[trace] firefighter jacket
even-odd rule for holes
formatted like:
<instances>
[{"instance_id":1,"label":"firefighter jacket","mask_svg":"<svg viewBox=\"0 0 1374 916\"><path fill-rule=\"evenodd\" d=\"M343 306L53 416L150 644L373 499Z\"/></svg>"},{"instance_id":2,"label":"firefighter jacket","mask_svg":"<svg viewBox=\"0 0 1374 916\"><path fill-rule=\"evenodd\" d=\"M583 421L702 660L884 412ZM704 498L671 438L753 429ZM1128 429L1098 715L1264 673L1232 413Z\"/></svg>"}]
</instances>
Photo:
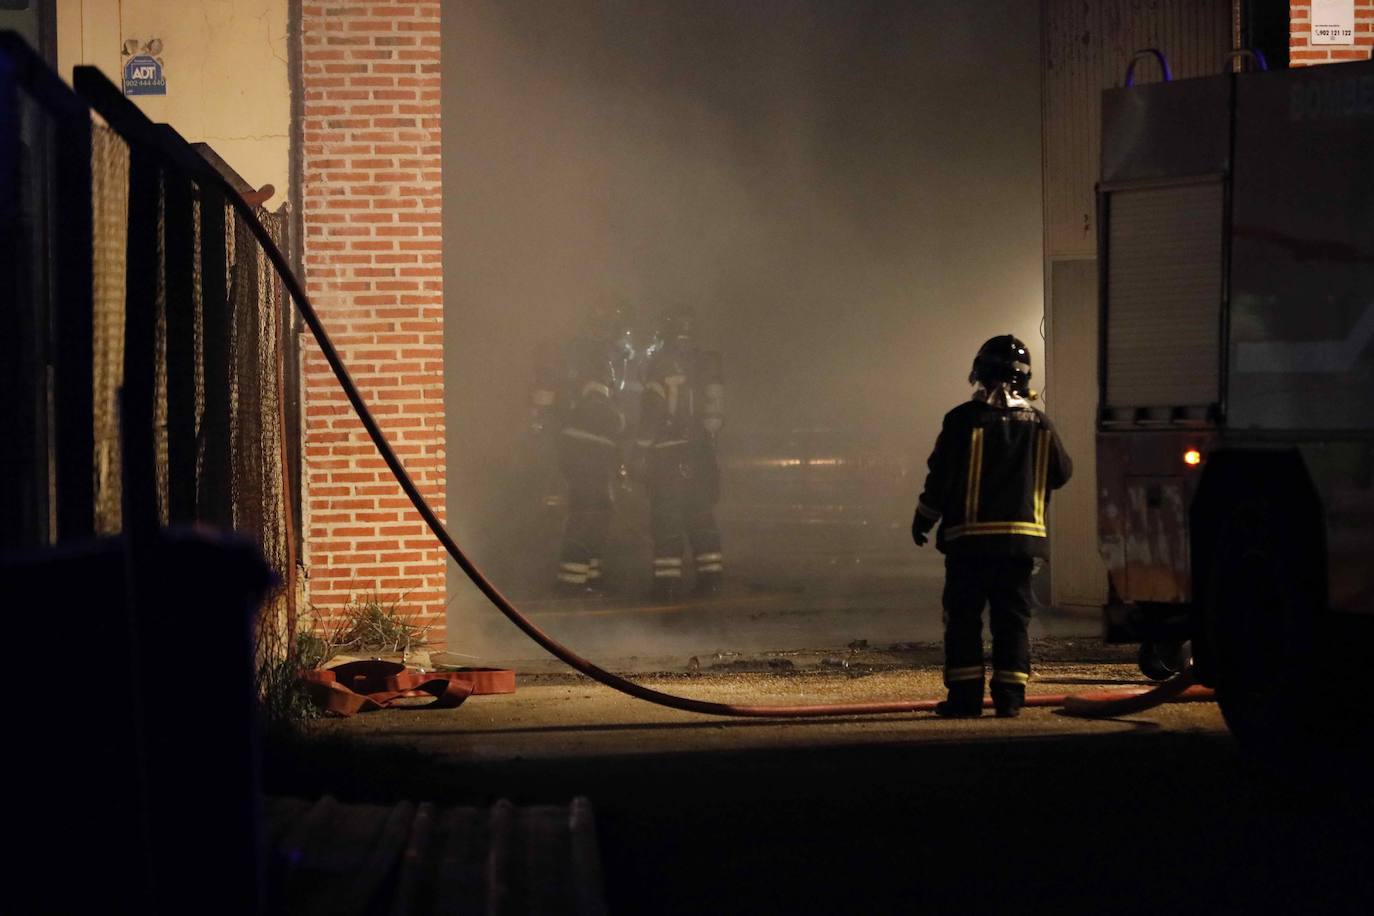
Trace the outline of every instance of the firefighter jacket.
<instances>
[{"instance_id":1,"label":"firefighter jacket","mask_svg":"<svg viewBox=\"0 0 1374 916\"><path fill-rule=\"evenodd\" d=\"M643 448L667 449L692 443L711 443L723 424L724 414L724 394L720 358L718 352L690 349L682 351L669 350L656 355L649 365L644 383L636 443Z\"/></svg>"},{"instance_id":2,"label":"firefighter jacket","mask_svg":"<svg viewBox=\"0 0 1374 916\"><path fill-rule=\"evenodd\" d=\"M564 417L559 436L558 454L562 470L570 479L609 480L620 461L620 446L625 424L623 417L613 404L608 387L602 382L588 381L583 384L579 396Z\"/></svg>"},{"instance_id":3,"label":"firefighter jacket","mask_svg":"<svg viewBox=\"0 0 1374 916\"><path fill-rule=\"evenodd\" d=\"M1046 515L1051 491L1067 483L1073 467L1049 418L1020 398L996 406L978 398L948 411L928 464L929 472L913 519L913 535L923 534L940 522L936 547L947 555L1047 557Z\"/></svg>"},{"instance_id":4,"label":"firefighter jacket","mask_svg":"<svg viewBox=\"0 0 1374 916\"><path fill-rule=\"evenodd\" d=\"M613 400L613 375L605 347L600 341L578 338L561 348L543 347L538 354L536 385L532 396L536 429L546 429L557 435L559 460L564 473L573 478L599 479L612 471L619 461L619 451L626 422Z\"/></svg>"}]
</instances>

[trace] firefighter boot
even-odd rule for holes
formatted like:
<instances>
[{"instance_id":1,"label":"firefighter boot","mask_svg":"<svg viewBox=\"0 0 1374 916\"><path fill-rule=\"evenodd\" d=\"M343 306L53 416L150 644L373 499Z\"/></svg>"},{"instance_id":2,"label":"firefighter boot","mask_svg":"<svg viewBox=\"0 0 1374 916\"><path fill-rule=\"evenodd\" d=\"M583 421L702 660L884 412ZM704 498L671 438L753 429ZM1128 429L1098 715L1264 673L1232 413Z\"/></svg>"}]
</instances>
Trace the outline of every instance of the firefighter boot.
<instances>
[{"instance_id":1,"label":"firefighter boot","mask_svg":"<svg viewBox=\"0 0 1374 916\"><path fill-rule=\"evenodd\" d=\"M663 605L680 603L681 597L681 577L656 577L650 595L650 599L654 604Z\"/></svg>"},{"instance_id":2,"label":"firefighter boot","mask_svg":"<svg viewBox=\"0 0 1374 916\"><path fill-rule=\"evenodd\" d=\"M607 593L599 558L592 558L589 562L585 591L586 597L597 599L605 598Z\"/></svg>"},{"instance_id":3,"label":"firefighter boot","mask_svg":"<svg viewBox=\"0 0 1374 916\"><path fill-rule=\"evenodd\" d=\"M566 559L560 563L559 571L554 585L553 596L558 599L572 599L584 597L587 591L588 576L590 564L579 559L572 560Z\"/></svg>"},{"instance_id":4,"label":"firefighter boot","mask_svg":"<svg viewBox=\"0 0 1374 916\"><path fill-rule=\"evenodd\" d=\"M976 718L981 716L983 703L983 690L981 680L975 685L958 684L949 688L947 699L937 704L934 711L936 715L942 718Z\"/></svg>"},{"instance_id":5,"label":"firefighter boot","mask_svg":"<svg viewBox=\"0 0 1374 916\"><path fill-rule=\"evenodd\" d=\"M719 572L698 572L692 595L697 598L710 598L721 594L723 575Z\"/></svg>"},{"instance_id":6,"label":"firefighter boot","mask_svg":"<svg viewBox=\"0 0 1374 916\"><path fill-rule=\"evenodd\" d=\"M997 718L1014 718L1019 716L1025 700L1025 685L1015 685L993 684L992 695Z\"/></svg>"},{"instance_id":7,"label":"firefighter boot","mask_svg":"<svg viewBox=\"0 0 1374 916\"><path fill-rule=\"evenodd\" d=\"M575 583L559 579L554 585L553 598L561 600L568 600L586 598L589 594L588 586L584 583Z\"/></svg>"}]
</instances>

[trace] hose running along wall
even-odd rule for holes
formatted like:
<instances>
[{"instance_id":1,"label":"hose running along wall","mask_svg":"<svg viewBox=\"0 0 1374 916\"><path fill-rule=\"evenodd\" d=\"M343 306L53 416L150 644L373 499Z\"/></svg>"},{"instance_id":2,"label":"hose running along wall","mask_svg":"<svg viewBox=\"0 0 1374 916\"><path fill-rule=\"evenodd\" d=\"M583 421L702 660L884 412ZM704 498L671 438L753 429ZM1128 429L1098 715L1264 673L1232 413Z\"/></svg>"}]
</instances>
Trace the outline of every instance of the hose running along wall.
<instances>
[{"instance_id":1,"label":"hose running along wall","mask_svg":"<svg viewBox=\"0 0 1374 916\"><path fill-rule=\"evenodd\" d=\"M373 443L427 527L473 583L504 616L544 650L581 673L602 684L633 697L670 708L709 715L757 718L778 718L869 715L932 711L938 701L931 699L841 704L787 705L747 705L703 701L658 691L635 683L606 670L584 658L546 634L520 612L464 553L412 480L360 394L304 288L273 239L258 220L251 206L216 172L211 179L217 181L269 257ZM1025 706L1062 707L1072 715L1113 716L1143 710L1162 703L1211 700L1212 691L1194 685L1191 670L1187 670L1154 689L1079 695L1027 695Z\"/></svg>"}]
</instances>

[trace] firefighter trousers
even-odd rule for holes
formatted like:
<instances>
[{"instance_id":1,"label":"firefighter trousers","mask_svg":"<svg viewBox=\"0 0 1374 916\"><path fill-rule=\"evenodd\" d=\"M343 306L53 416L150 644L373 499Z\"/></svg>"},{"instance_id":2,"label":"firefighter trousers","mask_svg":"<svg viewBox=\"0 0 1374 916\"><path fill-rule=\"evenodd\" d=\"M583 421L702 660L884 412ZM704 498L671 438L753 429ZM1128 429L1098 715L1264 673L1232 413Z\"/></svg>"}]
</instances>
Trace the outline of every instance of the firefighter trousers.
<instances>
[{"instance_id":1,"label":"firefighter trousers","mask_svg":"<svg viewBox=\"0 0 1374 916\"><path fill-rule=\"evenodd\" d=\"M570 587L582 586L595 587L601 583L601 560L613 511L609 477L604 474L589 474L585 472L570 474L568 478L568 511L560 556L559 582Z\"/></svg>"},{"instance_id":2,"label":"firefighter trousers","mask_svg":"<svg viewBox=\"0 0 1374 916\"><path fill-rule=\"evenodd\" d=\"M654 574L656 585L669 581L681 582L683 575L683 553L689 543L694 557L698 585L718 580L724 571L721 538L714 513L719 494L719 473L714 450L705 442L652 449L648 457L648 485L650 500L650 525L654 543Z\"/></svg>"},{"instance_id":3,"label":"firefighter trousers","mask_svg":"<svg viewBox=\"0 0 1374 916\"><path fill-rule=\"evenodd\" d=\"M993 647L993 669L990 690L995 706L1017 708L1023 704L1030 668L1028 626L1034 601L1031 585L1033 561L1030 557L947 556L943 599L944 613L945 683L952 695L982 697L984 677L982 610L988 605Z\"/></svg>"}]
</instances>

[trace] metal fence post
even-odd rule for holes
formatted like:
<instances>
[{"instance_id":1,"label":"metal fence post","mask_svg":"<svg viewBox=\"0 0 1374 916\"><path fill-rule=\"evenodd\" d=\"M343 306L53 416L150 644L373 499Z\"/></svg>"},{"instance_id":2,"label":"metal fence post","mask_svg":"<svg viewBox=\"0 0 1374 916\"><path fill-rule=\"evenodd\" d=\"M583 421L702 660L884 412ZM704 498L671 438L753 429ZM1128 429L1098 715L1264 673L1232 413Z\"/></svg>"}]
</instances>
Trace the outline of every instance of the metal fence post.
<instances>
[{"instance_id":1,"label":"metal fence post","mask_svg":"<svg viewBox=\"0 0 1374 916\"><path fill-rule=\"evenodd\" d=\"M231 473L229 341L231 326L227 292L226 201L222 192L207 182L202 187L201 226L201 275L204 340L203 356L205 392L202 420L203 455L197 499L199 520L218 528L229 529L233 523Z\"/></svg>"},{"instance_id":2,"label":"metal fence post","mask_svg":"<svg viewBox=\"0 0 1374 916\"><path fill-rule=\"evenodd\" d=\"M166 337L168 441L168 520L170 524L189 524L197 519L196 453L195 300L193 284L195 253L194 198L190 178L169 169L164 176L165 197L164 244L166 287Z\"/></svg>"},{"instance_id":3,"label":"metal fence post","mask_svg":"<svg viewBox=\"0 0 1374 916\"><path fill-rule=\"evenodd\" d=\"M52 283L56 333L54 391L56 430L57 535L62 542L91 538L95 532L94 340L92 175L91 170L91 121L84 111L80 117L60 117L57 121L52 211L54 215Z\"/></svg>"}]
</instances>

